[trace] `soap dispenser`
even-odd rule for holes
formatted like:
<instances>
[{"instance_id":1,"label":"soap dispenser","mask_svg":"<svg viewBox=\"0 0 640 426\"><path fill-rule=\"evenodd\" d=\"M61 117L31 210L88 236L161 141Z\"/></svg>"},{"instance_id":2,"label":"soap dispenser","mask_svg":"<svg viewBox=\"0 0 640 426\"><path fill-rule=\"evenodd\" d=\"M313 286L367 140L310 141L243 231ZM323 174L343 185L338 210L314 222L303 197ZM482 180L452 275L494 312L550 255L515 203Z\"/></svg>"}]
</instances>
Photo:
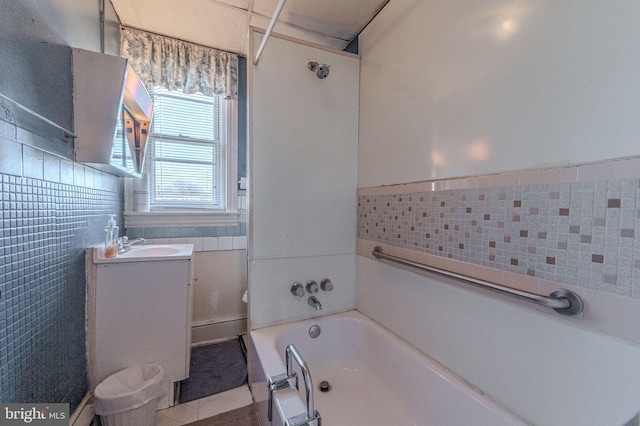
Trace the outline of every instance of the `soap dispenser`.
<instances>
[{"instance_id":1,"label":"soap dispenser","mask_svg":"<svg viewBox=\"0 0 640 426\"><path fill-rule=\"evenodd\" d=\"M112 213L105 229L105 245L104 254L105 258L116 258L118 251L118 231L119 227L117 226L114 217L116 216Z\"/></svg>"}]
</instances>

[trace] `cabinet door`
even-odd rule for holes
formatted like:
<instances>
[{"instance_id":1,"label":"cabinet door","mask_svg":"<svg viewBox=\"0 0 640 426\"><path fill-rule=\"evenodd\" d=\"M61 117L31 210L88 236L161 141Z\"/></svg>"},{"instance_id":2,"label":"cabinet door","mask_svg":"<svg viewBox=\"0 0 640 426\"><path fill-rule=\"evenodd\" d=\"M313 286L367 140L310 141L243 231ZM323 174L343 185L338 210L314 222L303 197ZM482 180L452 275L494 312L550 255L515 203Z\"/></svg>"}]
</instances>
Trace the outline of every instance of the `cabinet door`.
<instances>
[{"instance_id":1,"label":"cabinet door","mask_svg":"<svg viewBox=\"0 0 640 426\"><path fill-rule=\"evenodd\" d=\"M158 362L163 368L167 379L172 382L185 379L188 375L188 362L190 335L189 299L190 261L139 262L107 264L98 265L98 272L96 294L96 355L98 380L102 380L111 374L129 366L143 363Z\"/></svg>"}]
</instances>

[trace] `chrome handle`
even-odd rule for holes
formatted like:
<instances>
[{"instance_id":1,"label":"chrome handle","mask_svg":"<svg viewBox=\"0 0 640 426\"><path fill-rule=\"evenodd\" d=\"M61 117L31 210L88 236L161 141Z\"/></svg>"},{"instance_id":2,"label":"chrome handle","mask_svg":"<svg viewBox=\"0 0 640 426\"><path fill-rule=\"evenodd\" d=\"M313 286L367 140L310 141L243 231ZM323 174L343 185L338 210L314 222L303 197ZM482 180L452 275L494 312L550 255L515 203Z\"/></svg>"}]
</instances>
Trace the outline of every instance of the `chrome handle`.
<instances>
[{"instance_id":1,"label":"chrome handle","mask_svg":"<svg viewBox=\"0 0 640 426\"><path fill-rule=\"evenodd\" d=\"M320 414L315 410L314 405L313 387L311 375L308 366L296 348L293 344L289 344L286 348L285 353L285 358L288 378L293 376L293 367L292 360L295 360L301 370L306 392L306 421L315 420Z\"/></svg>"},{"instance_id":2,"label":"chrome handle","mask_svg":"<svg viewBox=\"0 0 640 426\"><path fill-rule=\"evenodd\" d=\"M571 291L564 289L555 290L548 296L544 296L519 290L494 283L455 273L391 255L383 253L381 246L376 246L371 254L377 259L383 259L432 273L441 276L452 278L462 282L510 296L536 304L554 309L558 313L569 316L580 314L583 309L583 302L579 295Z\"/></svg>"},{"instance_id":3,"label":"chrome handle","mask_svg":"<svg viewBox=\"0 0 640 426\"><path fill-rule=\"evenodd\" d=\"M320 288L324 291L332 291L334 287L330 279L326 278L325 278L321 281L320 286Z\"/></svg>"},{"instance_id":4,"label":"chrome handle","mask_svg":"<svg viewBox=\"0 0 640 426\"><path fill-rule=\"evenodd\" d=\"M292 286L290 290L293 295L298 297L302 297L305 295L305 291L301 283L297 282L295 282Z\"/></svg>"},{"instance_id":5,"label":"chrome handle","mask_svg":"<svg viewBox=\"0 0 640 426\"><path fill-rule=\"evenodd\" d=\"M319 289L318 285L315 281L311 280L306 285L306 291L310 293L317 293Z\"/></svg>"}]
</instances>

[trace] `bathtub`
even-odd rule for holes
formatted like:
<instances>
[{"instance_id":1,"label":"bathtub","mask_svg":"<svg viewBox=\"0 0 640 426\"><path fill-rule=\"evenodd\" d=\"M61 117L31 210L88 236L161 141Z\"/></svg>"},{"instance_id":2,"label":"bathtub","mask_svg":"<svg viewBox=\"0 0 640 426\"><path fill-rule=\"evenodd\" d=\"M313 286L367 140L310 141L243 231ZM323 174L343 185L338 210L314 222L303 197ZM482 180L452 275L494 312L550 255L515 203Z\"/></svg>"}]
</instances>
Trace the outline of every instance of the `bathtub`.
<instances>
[{"instance_id":1,"label":"bathtub","mask_svg":"<svg viewBox=\"0 0 640 426\"><path fill-rule=\"evenodd\" d=\"M254 330L250 334L251 342L249 350L249 378L261 425L283 425L285 420L306 412L305 393L302 375L295 362L293 364L300 380L299 393L294 388L279 390L274 393L273 415L271 424L267 419L268 405L268 378L286 373L284 357L286 345L294 344L308 366L313 381L315 409L319 411L324 426L358 425L483 426L524 425L529 424L513 414L392 333L357 311L343 313ZM311 338L308 331L312 325L320 325L321 332L318 338ZM331 389L325 393L319 390L320 381L328 381Z\"/></svg>"}]
</instances>

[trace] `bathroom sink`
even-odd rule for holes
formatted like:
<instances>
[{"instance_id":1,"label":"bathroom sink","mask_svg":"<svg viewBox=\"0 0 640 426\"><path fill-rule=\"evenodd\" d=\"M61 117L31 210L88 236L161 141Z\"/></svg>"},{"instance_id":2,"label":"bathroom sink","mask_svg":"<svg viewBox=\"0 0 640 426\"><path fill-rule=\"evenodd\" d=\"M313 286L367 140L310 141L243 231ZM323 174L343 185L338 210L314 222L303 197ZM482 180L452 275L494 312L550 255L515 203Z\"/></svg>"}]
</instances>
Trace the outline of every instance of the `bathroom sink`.
<instances>
[{"instance_id":1,"label":"bathroom sink","mask_svg":"<svg viewBox=\"0 0 640 426\"><path fill-rule=\"evenodd\" d=\"M130 250L124 253L120 253L114 258L108 258L104 257L104 247L98 247L93 250L93 259L94 263L107 263L151 261L188 259L192 257L194 244L162 244L160 245L148 245L132 246Z\"/></svg>"},{"instance_id":2,"label":"bathroom sink","mask_svg":"<svg viewBox=\"0 0 640 426\"><path fill-rule=\"evenodd\" d=\"M181 249L178 247L162 245L155 245L151 246L146 246L134 247L128 252L123 254L127 254L133 257L148 257L165 256L174 255L180 253Z\"/></svg>"}]
</instances>

